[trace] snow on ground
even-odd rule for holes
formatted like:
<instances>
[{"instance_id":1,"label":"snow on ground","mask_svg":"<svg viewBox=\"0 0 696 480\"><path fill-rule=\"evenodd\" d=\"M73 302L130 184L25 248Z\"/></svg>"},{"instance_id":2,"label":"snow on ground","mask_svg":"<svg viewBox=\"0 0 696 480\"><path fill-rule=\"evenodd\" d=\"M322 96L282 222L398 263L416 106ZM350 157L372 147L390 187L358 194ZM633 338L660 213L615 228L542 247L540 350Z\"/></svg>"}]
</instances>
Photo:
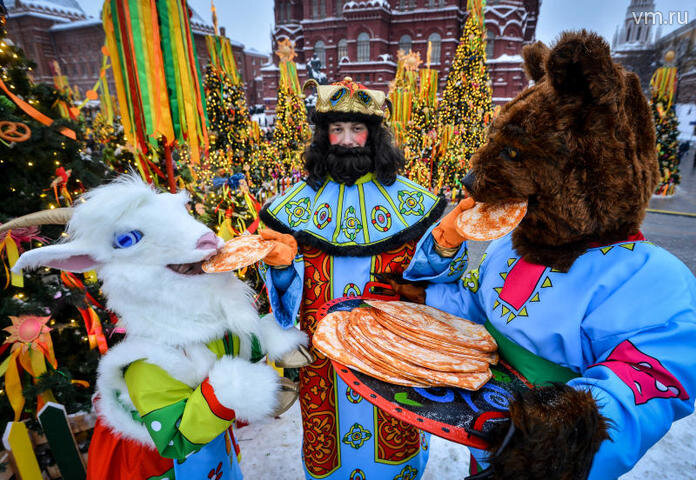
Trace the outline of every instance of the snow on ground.
<instances>
[{"instance_id":1,"label":"snow on ground","mask_svg":"<svg viewBox=\"0 0 696 480\"><path fill-rule=\"evenodd\" d=\"M241 467L246 480L300 480L304 478L300 456L301 434L301 424L299 403L295 403L292 408L277 419L272 419L243 427L237 431L237 437L242 453ZM622 480L675 480L696 480L696 415L692 415L674 424L670 432L645 455L631 472L621 477ZM452 480L463 479L468 471L468 451L465 447L434 436L431 441L430 458L422 480Z\"/></svg>"},{"instance_id":2,"label":"snow on ground","mask_svg":"<svg viewBox=\"0 0 696 480\"><path fill-rule=\"evenodd\" d=\"M675 111L679 124L678 128L679 132L678 138L682 141L687 140L694 139L694 130L696 126L689 123L696 121L696 104L690 103L685 104L675 104Z\"/></svg>"}]
</instances>

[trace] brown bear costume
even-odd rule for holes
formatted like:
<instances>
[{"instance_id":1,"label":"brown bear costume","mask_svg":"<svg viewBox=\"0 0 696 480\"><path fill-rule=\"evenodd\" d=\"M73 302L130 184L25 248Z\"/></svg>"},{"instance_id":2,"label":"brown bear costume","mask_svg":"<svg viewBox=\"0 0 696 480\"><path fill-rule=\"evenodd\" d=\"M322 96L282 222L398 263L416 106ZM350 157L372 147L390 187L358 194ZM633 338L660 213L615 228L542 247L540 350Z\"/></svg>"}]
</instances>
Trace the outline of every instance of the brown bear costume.
<instances>
[{"instance_id":1,"label":"brown bear costume","mask_svg":"<svg viewBox=\"0 0 696 480\"><path fill-rule=\"evenodd\" d=\"M464 185L476 201L492 204L527 201L527 215L511 234L490 243L479 267L459 279L457 266L466 262L466 241L452 227L461 206L443 218L421 241L404 279L430 282L425 291L416 284L391 284L404 298L425 303L486 325L498 342L501 355L538 387L516 397L510 404L511 422L501 422L490 439L490 452L473 452L483 471L469 478L522 479L614 479L629 470L648 449L667 432L674 421L693 412L696 389L696 279L678 259L644 239L639 228L658 178L655 132L650 111L637 77L612 61L608 45L600 36L584 31L564 33L551 50L539 42L523 50L526 69L534 84L504 106L488 132L488 141L475 155ZM439 252L442 262L432 261L431 251Z\"/></svg>"},{"instance_id":2,"label":"brown bear costume","mask_svg":"<svg viewBox=\"0 0 696 480\"><path fill-rule=\"evenodd\" d=\"M528 200L528 213L513 234L514 248L529 261L567 271L577 257L593 243L608 245L637 234L650 198L659 179L654 123L649 107L642 93L638 77L612 61L606 44L597 34L565 33L550 56L548 48L540 42L524 48L523 55L528 76L536 83L503 107L499 117L490 130L488 141L474 156L470 173L463 183L477 202L495 203Z\"/></svg>"}]
</instances>

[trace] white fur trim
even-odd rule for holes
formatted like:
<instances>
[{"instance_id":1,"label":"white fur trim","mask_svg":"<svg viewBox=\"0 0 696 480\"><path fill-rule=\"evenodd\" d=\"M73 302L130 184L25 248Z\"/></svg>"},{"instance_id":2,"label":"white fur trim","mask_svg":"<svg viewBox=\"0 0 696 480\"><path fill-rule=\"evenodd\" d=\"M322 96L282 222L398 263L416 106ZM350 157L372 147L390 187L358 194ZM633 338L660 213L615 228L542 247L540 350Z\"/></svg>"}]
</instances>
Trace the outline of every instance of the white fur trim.
<instances>
[{"instance_id":1,"label":"white fur trim","mask_svg":"<svg viewBox=\"0 0 696 480\"><path fill-rule=\"evenodd\" d=\"M255 421L271 415L277 406L279 386L279 376L269 365L262 363L253 364L240 359L226 357L215 363L209 374L209 382L212 387L219 402L227 408L234 409L237 417L249 421Z\"/></svg>"},{"instance_id":2,"label":"white fur trim","mask_svg":"<svg viewBox=\"0 0 696 480\"><path fill-rule=\"evenodd\" d=\"M308 346L308 338L306 334L297 328L292 328L284 329L279 326L272 314L268 314L260 320L260 338L261 346L271 360L276 360L281 358L287 353L294 350L300 345Z\"/></svg>"},{"instance_id":3,"label":"white fur trim","mask_svg":"<svg viewBox=\"0 0 696 480\"><path fill-rule=\"evenodd\" d=\"M189 345L186 349L157 345L147 340L127 337L122 342L109 350L101 360L98 368L97 389L99 397L96 403L97 413L113 431L120 433L126 437L154 447L152 440L146 428L131 417L130 411L136 409L130 399L127 386L123 377L123 368L137 360L144 360L160 367L174 378L194 388L204 380L217 357L204 344Z\"/></svg>"}]
</instances>

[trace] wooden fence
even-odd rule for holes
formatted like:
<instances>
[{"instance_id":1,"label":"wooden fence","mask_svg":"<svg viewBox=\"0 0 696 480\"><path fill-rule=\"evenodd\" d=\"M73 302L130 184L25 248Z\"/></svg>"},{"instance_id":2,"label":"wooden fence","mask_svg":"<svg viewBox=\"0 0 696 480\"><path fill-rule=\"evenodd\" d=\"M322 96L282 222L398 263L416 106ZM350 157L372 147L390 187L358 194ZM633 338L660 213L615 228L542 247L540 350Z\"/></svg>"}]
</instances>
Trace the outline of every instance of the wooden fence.
<instances>
[{"instance_id":1,"label":"wooden fence","mask_svg":"<svg viewBox=\"0 0 696 480\"><path fill-rule=\"evenodd\" d=\"M24 422L8 422L2 439L5 450L0 452L0 464L6 468L0 472L0 480L38 480L62 478L64 480L84 480L86 476L86 454L80 453L75 436L94 428L96 417L94 413L80 413L67 415L63 405L49 402L41 410L38 415L44 434L40 435L35 432L28 430ZM45 470L40 469L35 450L46 443L49 447L56 463Z\"/></svg>"}]
</instances>

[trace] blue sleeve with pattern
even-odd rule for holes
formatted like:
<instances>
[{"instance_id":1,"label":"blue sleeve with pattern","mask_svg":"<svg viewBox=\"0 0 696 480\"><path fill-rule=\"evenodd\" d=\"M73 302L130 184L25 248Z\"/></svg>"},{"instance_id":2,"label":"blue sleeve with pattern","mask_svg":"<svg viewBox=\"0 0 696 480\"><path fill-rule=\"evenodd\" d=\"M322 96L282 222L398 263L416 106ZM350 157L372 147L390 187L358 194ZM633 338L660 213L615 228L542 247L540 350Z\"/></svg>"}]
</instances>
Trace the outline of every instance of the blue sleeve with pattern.
<instances>
[{"instance_id":1,"label":"blue sleeve with pattern","mask_svg":"<svg viewBox=\"0 0 696 480\"><path fill-rule=\"evenodd\" d=\"M594 459L589 479L594 480L618 477L632 468L648 449L667 433L674 421L693 413L696 389L696 279L685 266L670 254L660 249L627 278L612 288L608 286L596 294L597 300L591 304L583 323L583 354L586 364L581 377L571 380L569 385L590 390L596 400L602 414L611 421L610 433L611 441L604 441Z\"/></svg>"},{"instance_id":2,"label":"blue sleeve with pattern","mask_svg":"<svg viewBox=\"0 0 696 480\"><path fill-rule=\"evenodd\" d=\"M430 228L417 244L414 256L403 275L405 279L413 281L428 281L432 283L440 283L453 282L460 278L466 269L468 260L466 242L463 243L457 253L452 258L446 258L439 255L434 248L434 240L431 233L437 224L433 224Z\"/></svg>"}]
</instances>

